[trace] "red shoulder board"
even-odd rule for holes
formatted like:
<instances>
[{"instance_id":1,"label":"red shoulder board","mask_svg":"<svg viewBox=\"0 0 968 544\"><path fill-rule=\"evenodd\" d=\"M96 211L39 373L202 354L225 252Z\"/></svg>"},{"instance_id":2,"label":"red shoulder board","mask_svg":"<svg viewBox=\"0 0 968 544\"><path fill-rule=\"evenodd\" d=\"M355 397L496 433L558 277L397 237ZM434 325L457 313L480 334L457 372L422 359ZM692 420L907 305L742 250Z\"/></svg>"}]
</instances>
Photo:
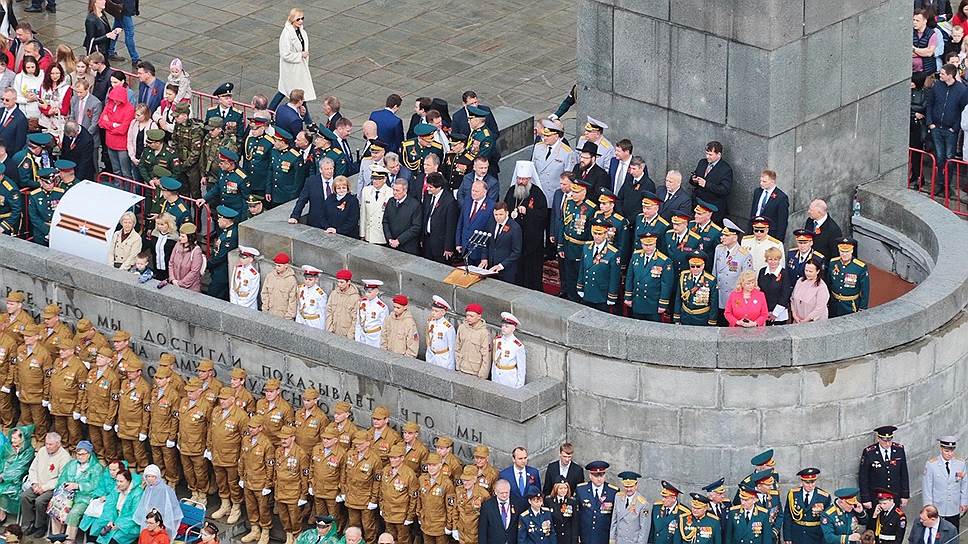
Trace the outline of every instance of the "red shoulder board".
<instances>
[{"instance_id":1,"label":"red shoulder board","mask_svg":"<svg viewBox=\"0 0 968 544\"><path fill-rule=\"evenodd\" d=\"M523 346L523 345L519 340L515 338L514 343L515 345L519 346Z\"/></svg>"},{"instance_id":2,"label":"red shoulder board","mask_svg":"<svg viewBox=\"0 0 968 544\"><path fill-rule=\"evenodd\" d=\"M386 307L386 305L382 302L383 301L378 299L376 302L380 307Z\"/></svg>"}]
</instances>

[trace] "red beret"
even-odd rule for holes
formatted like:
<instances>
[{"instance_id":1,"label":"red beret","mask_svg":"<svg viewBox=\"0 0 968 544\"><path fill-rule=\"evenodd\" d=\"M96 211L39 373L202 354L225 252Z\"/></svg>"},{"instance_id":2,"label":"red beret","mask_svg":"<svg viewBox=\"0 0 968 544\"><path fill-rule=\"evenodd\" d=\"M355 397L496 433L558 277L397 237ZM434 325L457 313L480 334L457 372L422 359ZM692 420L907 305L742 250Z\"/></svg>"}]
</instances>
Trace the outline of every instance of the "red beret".
<instances>
[{"instance_id":1,"label":"red beret","mask_svg":"<svg viewBox=\"0 0 968 544\"><path fill-rule=\"evenodd\" d=\"M407 306L409 304L409 300L407 296L402 294L397 294L392 298L392 302L399 305L403 306Z\"/></svg>"},{"instance_id":2,"label":"red beret","mask_svg":"<svg viewBox=\"0 0 968 544\"><path fill-rule=\"evenodd\" d=\"M279 252L273 259L274 263L279 264L289 264L291 258L284 252Z\"/></svg>"},{"instance_id":3,"label":"red beret","mask_svg":"<svg viewBox=\"0 0 968 544\"><path fill-rule=\"evenodd\" d=\"M347 269L340 269L336 274L336 279L341 280L352 280L352 272Z\"/></svg>"},{"instance_id":4,"label":"red beret","mask_svg":"<svg viewBox=\"0 0 968 544\"><path fill-rule=\"evenodd\" d=\"M469 303L465 308L465 312L474 312L478 314L483 314L483 309L481 305L477 303Z\"/></svg>"}]
</instances>

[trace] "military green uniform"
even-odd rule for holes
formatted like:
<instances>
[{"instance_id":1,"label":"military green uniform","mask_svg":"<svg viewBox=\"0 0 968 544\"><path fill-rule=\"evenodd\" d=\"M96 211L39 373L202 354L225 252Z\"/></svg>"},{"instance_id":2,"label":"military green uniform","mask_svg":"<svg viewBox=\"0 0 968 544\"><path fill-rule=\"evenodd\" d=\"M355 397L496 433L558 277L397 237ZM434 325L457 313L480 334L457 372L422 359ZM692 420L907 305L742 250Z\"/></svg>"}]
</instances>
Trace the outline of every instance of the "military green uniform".
<instances>
[{"instance_id":1,"label":"military green uniform","mask_svg":"<svg viewBox=\"0 0 968 544\"><path fill-rule=\"evenodd\" d=\"M175 218L176 228L180 227L183 223L192 219L192 210L190 205L183 197L178 196L175 201L169 202L161 197L161 203L158 211L159 215L162 213L167 213L171 215Z\"/></svg>"},{"instance_id":2,"label":"military green uniform","mask_svg":"<svg viewBox=\"0 0 968 544\"><path fill-rule=\"evenodd\" d=\"M23 201L22 196L16 185L8 178L4 176L0 180L0 233L5 234L11 234L15 235L19 233L20 226L23 209Z\"/></svg>"},{"instance_id":3,"label":"military green uniform","mask_svg":"<svg viewBox=\"0 0 968 544\"><path fill-rule=\"evenodd\" d=\"M242 110L238 109L234 105L222 112L220 105L214 105L206 110L206 113L203 121L207 124L209 119L213 117L222 117L226 131L225 132L235 139L240 138L244 130L244 119ZM234 123L235 127L230 125Z\"/></svg>"},{"instance_id":4,"label":"military green uniform","mask_svg":"<svg viewBox=\"0 0 968 544\"><path fill-rule=\"evenodd\" d=\"M233 135L224 132L218 136L212 136L212 131L206 133L202 148L200 160L201 168L201 176L207 177L210 188L220 176L222 171L219 165L219 148L226 147L238 153L238 145L236 139Z\"/></svg>"},{"instance_id":5,"label":"military green uniform","mask_svg":"<svg viewBox=\"0 0 968 544\"><path fill-rule=\"evenodd\" d=\"M444 159L444 150L442 145L435 140L432 140L429 146L421 146L418 137L403 141L401 149L401 160L403 165L415 173L423 173L423 161L425 157L431 154L436 154L442 163Z\"/></svg>"},{"instance_id":6,"label":"military green uniform","mask_svg":"<svg viewBox=\"0 0 968 544\"><path fill-rule=\"evenodd\" d=\"M608 311L608 306L616 304L619 298L620 278L621 278L620 257L617 248L606 241L601 248L597 248L595 242L588 242L584 248L579 270L578 279L576 288L585 304L603 311Z\"/></svg>"},{"instance_id":7,"label":"military green uniform","mask_svg":"<svg viewBox=\"0 0 968 544\"><path fill-rule=\"evenodd\" d=\"M682 271L679 276L677 296L673 318L674 322L686 325L716 326L718 317L718 291L716 278L704 270L698 277L693 275L688 269Z\"/></svg>"},{"instance_id":8,"label":"military green uniform","mask_svg":"<svg viewBox=\"0 0 968 544\"><path fill-rule=\"evenodd\" d=\"M848 544L849 535L854 532L852 527L856 518L856 523L863 524L866 522L866 513L862 510L858 515L851 512L844 512L836 503L824 511L821 521L821 528L823 535L823 544Z\"/></svg>"},{"instance_id":9,"label":"military green uniform","mask_svg":"<svg viewBox=\"0 0 968 544\"><path fill-rule=\"evenodd\" d=\"M146 182L159 176L154 174L154 167L159 166L169 171L173 177L183 179L180 159L174 148L168 143L164 143L160 150L156 151L146 146L141 155L138 167L141 178Z\"/></svg>"},{"instance_id":10,"label":"military green uniform","mask_svg":"<svg viewBox=\"0 0 968 544\"><path fill-rule=\"evenodd\" d=\"M266 192L272 196L270 204L274 207L294 199L299 195L305 180L304 168L300 154L296 149L291 148L281 151L273 148L271 156L270 175Z\"/></svg>"},{"instance_id":11,"label":"military green uniform","mask_svg":"<svg viewBox=\"0 0 968 544\"><path fill-rule=\"evenodd\" d=\"M33 190L28 197L28 213L33 241L38 244L45 246L49 246L49 239L50 223L53 217L54 211L57 205L64 194L64 190L58 187L54 187L50 191L46 191L40 188Z\"/></svg>"},{"instance_id":12,"label":"military green uniform","mask_svg":"<svg viewBox=\"0 0 968 544\"><path fill-rule=\"evenodd\" d=\"M463 153L448 153L444 159L441 170L449 184L449 188L453 190L459 189L465 175L472 170L473 160Z\"/></svg>"},{"instance_id":13,"label":"military green uniform","mask_svg":"<svg viewBox=\"0 0 968 544\"><path fill-rule=\"evenodd\" d=\"M202 125L195 121L190 119L182 124L176 123L170 141L180 162L181 170L179 179L185 183L188 189L182 193L194 199L201 196L200 186L201 170L201 158L204 135Z\"/></svg>"},{"instance_id":14,"label":"military green uniform","mask_svg":"<svg viewBox=\"0 0 968 544\"><path fill-rule=\"evenodd\" d=\"M311 160L307 161L305 176L310 176L320 174L320 170L323 159L328 158L334 161L334 176L346 176L348 171L348 165L347 158L341 149L332 144L328 149L314 148L311 155Z\"/></svg>"},{"instance_id":15,"label":"military green uniform","mask_svg":"<svg viewBox=\"0 0 968 544\"><path fill-rule=\"evenodd\" d=\"M632 238L633 242L640 239L642 234L647 233L655 234L657 238L657 250L668 253L665 238L665 233L671 229L671 224L664 218L657 214L650 220L646 220L643 214L639 213L635 218L634 231Z\"/></svg>"},{"instance_id":16,"label":"military green uniform","mask_svg":"<svg viewBox=\"0 0 968 544\"><path fill-rule=\"evenodd\" d=\"M722 228L710 220L707 224L701 227L693 221L689 223L689 228L690 232L694 232L699 236L700 240L698 249L706 255L706 270L711 272L715 249L720 243Z\"/></svg>"},{"instance_id":17,"label":"military green uniform","mask_svg":"<svg viewBox=\"0 0 968 544\"><path fill-rule=\"evenodd\" d=\"M758 505L754 505L748 520L747 513L741 505L734 505L728 512L726 518L726 544L773 544L773 532L770 525L767 510Z\"/></svg>"},{"instance_id":18,"label":"military green uniform","mask_svg":"<svg viewBox=\"0 0 968 544\"><path fill-rule=\"evenodd\" d=\"M620 264L623 268L627 265L627 252L630 252L629 223L621 214L614 212L607 216L599 210L594 217L600 217L608 223L608 227L607 237L608 243L616 248L621 259Z\"/></svg>"},{"instance_id":19,"label":"military green uniform","mask_svg":"<svg viewBox=\"0 0 968 544\"><path fill-rule=\"evenodd\" d=\"M249 189L253 193L261 196L265 194L270 170L272 150L272 143L264 136L254 136L250 134L245 139L243 149L243 162L242 166L249 183Z\"/></svg>"},{"instance_id":20,"label":"military green uniform","mask_svg":"<svg viewBox=\"0 0 968 544\"><path fill-rule=\"evenodd\" d=\"M634 252L628 267L625 285L624 301L631 304L632 317L656 322L659 321L659 310L668 310L673 291L673 268L671 259L656 249L651 255L646 255L644 250L640 249Z\"/></svg>"},{"instance_id":21,"label":"military green uniform","mask_svg":"<svg viewBox=\"0 0 968 544\"><path fill-rule=\"evenodd\" d=\"M559 254L564 253L561 275L561 284L562 290L569 300L578 301L577 288L578 274L585 244L591 239L590 232L590 223L596 209L596 204L590 200L586 200L579 204L569 198L566 202L562 216L561 235L557 242Z\"/></svg>"},{"instance_id":22,"label":"military green uniform","mask_svg":"<svg viewBox=\"0 0 968 544\"><path fill-rule=\"evenodd\" d=\"M495 151L496 143L496 137L486 126L482 126L476 130L472 131L467 140L465 155L472 160L478 157L483 157L490 158Z\"/></svg>"},{"instance_id":23,"label":"military green uniform","mask_svg":"<svg viewBox=\"0 0 968 544\"><path fill-rule=\"evenodd\" d=\"M666 248L667 254L672 262L674 278L678 278L679 273L683 270L683 260L686 255L693 252L699 248L701 241L700 237L694 232L687 229L682 236L677 235L674 230L670 228L661 238L663 246Z\"/></svg>"},{"instance_id":24,"label":"military green uniform","mask_svg":"<svg viewBox=\"0 0 968 544\"><path fill-rule=\"evenodd\" d=\"M227 229L220 231L217 239L208 265L211 275L208 291L208 295L228 301L229 290L228 269L228 253L238 247L238 227L236 223Z\"/></svg>"},{"instance_id":25,"label":"military green uniform","mask_svg":"<svg viewBox=\"0 0 968 544\"><path fill-rule=\"evenodd\" d=\"M53 167L54 160L45 149L40 156L33 155L26 147L14 155L13 162L17 168L16 174L18 177L17 182L19 187L33 189L39 187L39 183L38 170L45 167Z\"/></svg>"},{"instance_id":26,"label":"military green uniform","mask_svg":"<svg viewBox=\"0 0 968 544\"><path fill-rule=\"evenodd\" d=\"M829 261L827 269L828 285L831 292L830 309L830 316L834 317L846 315L868 309L869 297L869 272L864 262L855 258L846 264L839 257Z\"/></svg>"},{"instance_id":27,"label":"military green uniform","mask_svg":"<svg viewBox=\"0 0 968 544\"><path fill-rule=\"evenodd\" d=\"M707 513L701 518L697 518L690 512L680 514L678 522L678 530L675 535L674 544L721 544L722 535L719 518L711 513Z\"/></svg>"},{"instance_id":28,"label":"military green uniform","mask_svg":"<svg viewBox=\"0 0 968 544\"><path fill-rule=\"evenodd\" d=\"M217 182L211 185L203 197L211 207L224 205L238 212L239 216L237 222L245 219L248 214L248 208L246 201L248 194L248 187L245 174L240 168L228 172L220 170Z\"/></svg>"}]
</instances>

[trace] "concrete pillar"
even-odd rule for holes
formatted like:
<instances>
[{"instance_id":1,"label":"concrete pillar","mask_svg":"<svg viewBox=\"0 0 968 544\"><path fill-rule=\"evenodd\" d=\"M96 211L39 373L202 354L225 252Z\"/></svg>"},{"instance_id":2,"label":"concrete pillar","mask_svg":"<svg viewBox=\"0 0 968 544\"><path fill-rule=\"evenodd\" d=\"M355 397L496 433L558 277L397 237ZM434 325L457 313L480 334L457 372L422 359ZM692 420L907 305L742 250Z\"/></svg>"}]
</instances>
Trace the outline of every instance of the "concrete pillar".
<instances>
[{"instance_id":1,"label":"concrete pillar","mask_svg":"<svg viewBox=\"0 0 968 544\"><path fill-rule=\"evenodd\" d=\"M653 178L660 184L669 168L692 173L708 140L721 140L736 176L729 204L730 215L746 222L753 190L764 167L778 171L778 185L791 196L791 232L804 222L806 206L812 198L827 198L837 221L845 227L855 186L891 174L901 183L908 138L910 1L902 0L578 0L578 41L579 127L588 113L610 125L605 135L613 142L627 136L646 160Z\"/></svg>"}]
</instances>

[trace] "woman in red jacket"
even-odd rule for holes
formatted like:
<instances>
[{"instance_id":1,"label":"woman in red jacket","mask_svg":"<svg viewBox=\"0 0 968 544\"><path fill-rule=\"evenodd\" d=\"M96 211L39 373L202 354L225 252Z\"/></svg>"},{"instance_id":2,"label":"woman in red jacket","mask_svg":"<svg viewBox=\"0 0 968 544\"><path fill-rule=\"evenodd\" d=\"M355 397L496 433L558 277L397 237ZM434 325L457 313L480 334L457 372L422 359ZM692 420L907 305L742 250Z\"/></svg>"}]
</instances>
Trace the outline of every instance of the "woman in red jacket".
<instances>
[{"instance_id":1,"label":"woman in red jacket","mask_svg":"<svg viewBox=\"0 0 968 544\"><path fill-rule=\"evenodd\" d=\"M139 536L137 544L170 544L170 538L164 526L161 514L154 510L147 513L144 527Z\"/></svg>"},{"instance_id":2,"label":"woman in red jacket","mask_svg":"<svg viewBox=\"0 0 968 544\"><path fill-rule=\"evenodd\" d=\"M730 327L739 327L750 328L765 325L769 312L767 303L764 293L757 287L757 274L752 271L744 271L739 276L736 289L729 296L724 313Z\"/></svg>"},{"instance_id":3,"label":"woman in red jacket","mask_svg":"<svg viewBox=\"0 0 968 544\"><path fill-rule=\"evenodd\" d=\"M99 126L104 129L106 134L105 138L112 169L117 173L126 178L133 179L132 166L128 156L127 145L127 133L135 114L133 105L129 102L127 89L122 86L117 86L110 90L99 121Z\"/></svg>"}]
</instances>

